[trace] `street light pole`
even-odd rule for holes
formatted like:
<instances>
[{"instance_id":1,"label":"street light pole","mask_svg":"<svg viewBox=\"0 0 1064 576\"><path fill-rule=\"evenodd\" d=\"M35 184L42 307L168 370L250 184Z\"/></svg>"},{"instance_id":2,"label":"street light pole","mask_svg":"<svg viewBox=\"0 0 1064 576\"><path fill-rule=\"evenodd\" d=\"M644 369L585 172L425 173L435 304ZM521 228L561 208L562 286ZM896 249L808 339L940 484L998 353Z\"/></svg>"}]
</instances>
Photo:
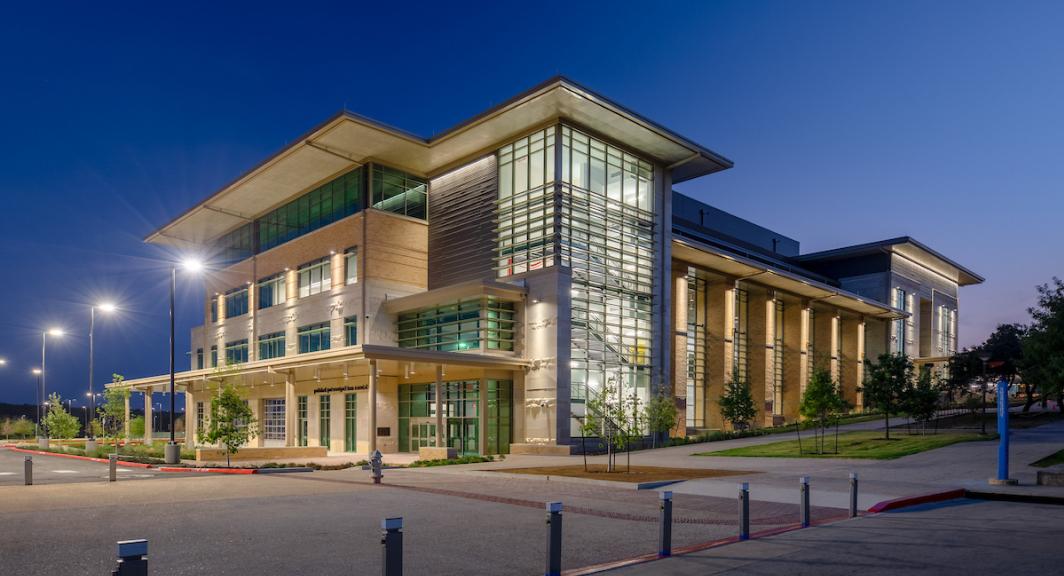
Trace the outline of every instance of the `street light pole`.
<instances>
[{"instance_id":1,"label":"street light pole","mask_svg":"<svg viewBox=\"0 0 1064 576\"><path fill-rule=\"evenodd\" d=\"M175 264L171 269L170 296L169 325L170 348L169 353L169 374L170 396L169 400L170 410L170 439L166 449L166 463L175 464L179 462L179 450L176 443L174 428L175 368L175 300L177 268Z\"/></svg>"},{"instance_id":2,"label":"street light pole","mask_svg":"<svg viewBox=\"0 0 1064 576\"><path fill-rule=\"evenodd\" d=\"M37 418L35 424L35 434L39 439L40 437L41 407L41 378L43 371L40 369L33 369L33 373L36 377L36 386L35 386L37 410Z\"/></svg>"},{"instance_id":3,"label":"street light pole","mask_svg":"<svg viewBox=\"0 0 1064 576\"><path fill-rule=\"evenodd\" d=\"M89 372L88 376L89 384L89 399L93 414L95 414L94 378L94 336L95 306L90 306L89 350ZM94 440L94 436L91 430L87 426L87 440Z\"/></svg>"}]
</instances>

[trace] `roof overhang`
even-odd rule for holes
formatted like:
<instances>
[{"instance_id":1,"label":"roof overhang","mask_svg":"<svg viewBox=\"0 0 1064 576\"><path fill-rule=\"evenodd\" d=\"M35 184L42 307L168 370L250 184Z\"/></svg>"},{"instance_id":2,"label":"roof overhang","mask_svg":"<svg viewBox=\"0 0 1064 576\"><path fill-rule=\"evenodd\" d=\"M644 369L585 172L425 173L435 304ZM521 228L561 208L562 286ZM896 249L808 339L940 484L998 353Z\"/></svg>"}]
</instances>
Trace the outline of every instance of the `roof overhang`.
<instances>
[{"instance_id":1,"label":"roof overhang","mask_svg":"<svg viewBox=\"0 0 1064 576\"><path fill-rule=\"evenodd\" d=\"M983 277L911 237L905 236L896 238L802 255L796 260L800 262L836 260L884 252L895 254L943 276L955 282L960 286L965 286L979 284L985 281Z\"/></svg>"},{"instance_id":2,"label":"roof overhang","mask_svg":"<svg viewBox=\"0 0 1064 576\"><path fill-rule=\"evenodd\" d=\"M443 304L482 297L492 297L500 300L514 302L522 300L526 293L525 287L521 285L479 279L455 284L402 297L388 300L382 305L385 311L392 314L427 308Z\"/></svg>"},{"instance_id":3,"label":"roof overhang","mask_svg":"<svg viewBox=\"0 0 1064 576\"><path fill-rule=\"evenodd\" d=\"M302 368L326 367L348 365L371 360L393 361L491 369L517 369L530 366L532 362L516 356L503 354L484 354L464 352L443 352L377 345L362 345L250 362L231 367L232 373L212 368L180 372L175 374L175 384L181 392L186 385L214 380L233 374L240 376L283 373ZM161 389L169 384L169 373L145 378L125 380L119 384L107 384L105 388L130 389L140 391L151 389Z\"/></svg>"},{"instance_id":4,"label":"roof overhang","mask_svg":"<svg viewBox=\"0 0 1064 576\"><path fill-rule=\"evenodd\" d=\"M347 170L373 160L429 178L469 161L534 129L559 121L568 121L621 144L669 168L674 184L732 167L731 161L565 78L557 77L428 140L346 111L334 116L145 239L149 242L172 245L197 245L208 241Z\"/></svg>"},{"instance_id":5,"label":"roof overhang","mask_svg":"<svg viewBox=\"0 0 1064 576\"><path fill-rule=\"evenodd\" d=\"M767 265L759 261L732 254L714 246L686 239L673 239L673 257L740 280L754 282L769 288L780 290L808 300L815 301L860 315L888 319L907 317L905 312L824 283L804 277L789 271Z\"/></svg>"}]
</instances>

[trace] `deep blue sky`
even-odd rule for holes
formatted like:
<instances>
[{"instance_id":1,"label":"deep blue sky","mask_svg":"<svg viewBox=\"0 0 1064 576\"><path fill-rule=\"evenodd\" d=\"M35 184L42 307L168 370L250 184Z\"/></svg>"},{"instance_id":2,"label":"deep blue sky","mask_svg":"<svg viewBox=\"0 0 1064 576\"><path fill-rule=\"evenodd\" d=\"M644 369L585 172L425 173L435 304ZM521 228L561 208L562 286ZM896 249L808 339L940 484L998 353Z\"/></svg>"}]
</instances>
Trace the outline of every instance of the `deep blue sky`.
<instances>
[{"instance_id":1,"label":"deep blue sky","mask_svg":"<svg viewBox=\"0 0 1064 576\"><path fill-rule=\"evenodd\" d=\"M961 345L977 344L999 322L1024 321L1037 284L1062 273L1064 193L1064 2L610 2L595 6L571 1L529 3L491 2L465 7L440 2L428 9L393 1L364 9L355 3L250 5L239 8L177 4L167 8L130 3L21 3L0 13L0 99L3 133L0 139L0 242L4 258L0 304L0 400L34 401L30 368L39 364L40 329L56 324L74 333L49 345L49 388L80 399L86 386L88 302L110 296L126 310L97 324L97 383L117 371L131 378L165 372L167 365L166 266L160 253L140 241L145 235L343 107L416 133L430 136L559 72L733 159L736 168L680 187L684 192L797 238L805 252L909 234L987 276L987 284L962 291ZM188 335L202 296L198 285L183 278L179 303L179 367L187 367Z\"/></svg>"}]
</instances>

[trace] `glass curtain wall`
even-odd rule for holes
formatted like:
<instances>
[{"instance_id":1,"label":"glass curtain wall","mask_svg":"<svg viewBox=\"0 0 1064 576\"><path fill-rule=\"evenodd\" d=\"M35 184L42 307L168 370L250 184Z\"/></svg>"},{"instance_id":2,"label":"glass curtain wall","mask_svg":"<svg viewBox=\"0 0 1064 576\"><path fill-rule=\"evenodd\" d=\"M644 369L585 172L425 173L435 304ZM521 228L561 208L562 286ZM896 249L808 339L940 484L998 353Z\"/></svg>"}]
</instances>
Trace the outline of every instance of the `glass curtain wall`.
<instances>
[{"instance_id":1,"label":"glass curtain wall","mask_svg":"<svg viewBox=\"0 0 1064 576\"><path fill-rule=\"evenodd\" d=\"M464 380L443 382L442 404L447 446L457 448L461 454L480 454L480 419L485 418L485 448L487 454L508 454L512 436L512 380ZM435 384L399 384L399 452L416 452L421 447L435 446ZM480 385L486 386L487 405L483 411L480 405Z\"/></svg>"},{"instance_id":2,"label":"glass curtain wall","mask_svg":"<svg viewBox=\"0 0 1064 576\"><path fill-rule=\"evenodd\" d=\"M565 125L561 129L561 234L560 263L572 269L571 391L573 416L582 416L586 397L604 384L617 389L619 398L634 396L646 403L650 386L654 257L653 168L650 163ZM578 434L579 422L573 419L573 431Z\"/></svg>"},{"instance_id":3,"label":"glass curtain wall","mask_svg":"<svg viewBox=\"0 0 1064 576\"><path fill-rule=\"evenodd\" d=\"M498 150L499 180L497 276L506 277L559 264L572 270L571 396L574 431L578 430L589 390L609 385L617 389L620 397L634 396L646 401L650 387L654 256L653 167L649 162L564 124L539 131ZM555 174L554 161L561 163L561 174ZM561 150L556 150L555 139L561 139Z\"/></svg>"}]
</instances>

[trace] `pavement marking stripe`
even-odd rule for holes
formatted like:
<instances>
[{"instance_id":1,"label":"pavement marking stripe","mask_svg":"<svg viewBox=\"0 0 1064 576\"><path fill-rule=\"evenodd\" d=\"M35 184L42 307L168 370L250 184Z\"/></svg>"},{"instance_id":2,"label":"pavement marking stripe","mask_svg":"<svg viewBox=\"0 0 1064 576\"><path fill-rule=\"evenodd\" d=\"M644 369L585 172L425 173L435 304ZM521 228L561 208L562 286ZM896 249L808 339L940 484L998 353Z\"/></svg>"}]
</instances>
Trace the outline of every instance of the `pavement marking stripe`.
<instances>
[{"instance_id":1,"label":"pavement marking stripe","mask_svg":"<svg viewBox=\"0 0 1064 576\"><path fill-rule=\"evenodd\" d=\"M6 476L15 475L15 473L13 472L0 472L0 476Z\"/></svg>"},{"instance_id":2,"label":"pavement marking stripe","mask_svg":"<svg viewBox=\"0 0 1064 576\"><path fill-rule=\"evenodd\" d=\"M53 473L62 474L77 474L78 472L74 470L52 470Z\"/></svg>"}]
</instances>

